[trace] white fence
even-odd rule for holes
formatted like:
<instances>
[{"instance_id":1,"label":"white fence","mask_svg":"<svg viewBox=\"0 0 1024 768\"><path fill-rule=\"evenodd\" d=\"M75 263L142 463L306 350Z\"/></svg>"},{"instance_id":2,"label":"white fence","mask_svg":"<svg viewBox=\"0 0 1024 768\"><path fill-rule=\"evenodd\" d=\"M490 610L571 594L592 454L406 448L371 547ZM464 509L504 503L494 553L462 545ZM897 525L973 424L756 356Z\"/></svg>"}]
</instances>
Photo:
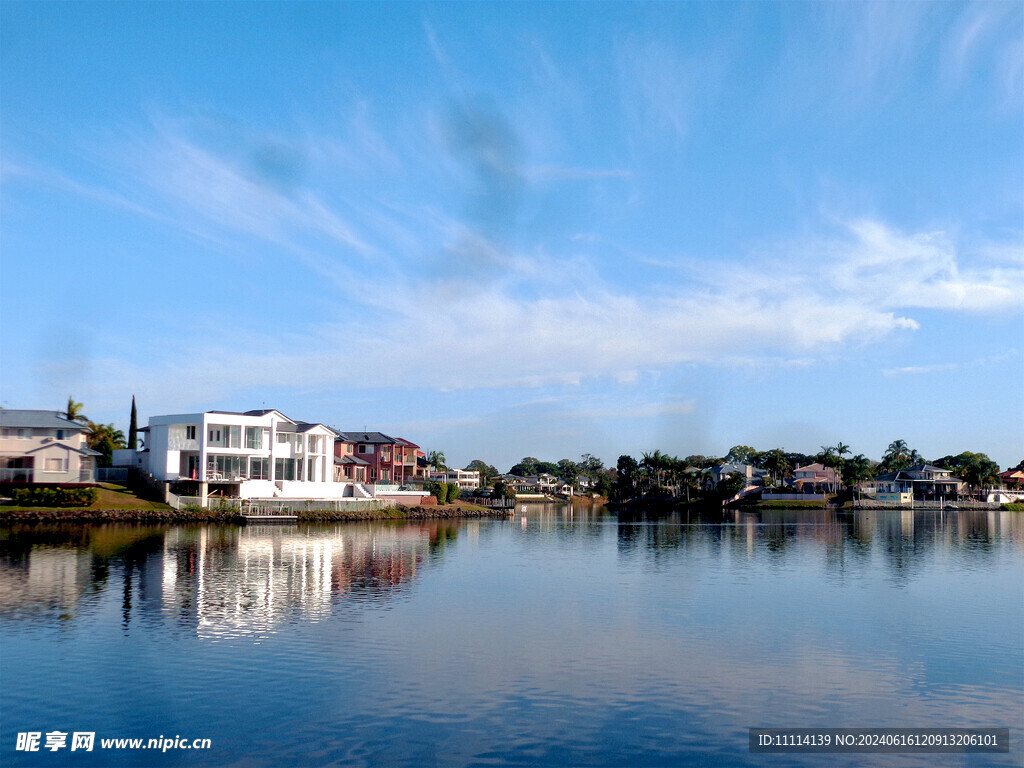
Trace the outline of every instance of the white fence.
<instances>
[{"instance_id":1,"label":"white fence","mask_svg":"<svg viewBox=\"0 0 1024 768\"><path fill-rule=\"evenodd\" d=\"M762 494L762 500L767 501L824 501L826 497L825 494L779 494L766 492Z\"/></svg>"},{"instance_id":2,"label":"white fence","mask_svg":"<svg viewBox=\"0 0 1024 768\"><path fill-rule=\"evenodd\" d=\"M380 510L390 505L387 501L376 499L305 500L301 499L249 499L241 502L242 506L242 514L255 516L262 515L294 515L300 512L350 512Z\"/></svg>"},{"instance_id":3,"label":"white fence","mask_svg":"<svg viewBox=\"0 0 1024 768\"><path fill-rule=\"evenodd\" d=\"M272 516L295 515L301 512L352 512L378 510L392 505L387 501L376 499L355 499L319 500L271 498L265 499L244 499L221 497L207 497L205 504L201 496L177 496L168 493L168 503L177 510L188 507L215 510L234 511L239 514L256 516L261 515Z\"/></svg>"}]
</instances>

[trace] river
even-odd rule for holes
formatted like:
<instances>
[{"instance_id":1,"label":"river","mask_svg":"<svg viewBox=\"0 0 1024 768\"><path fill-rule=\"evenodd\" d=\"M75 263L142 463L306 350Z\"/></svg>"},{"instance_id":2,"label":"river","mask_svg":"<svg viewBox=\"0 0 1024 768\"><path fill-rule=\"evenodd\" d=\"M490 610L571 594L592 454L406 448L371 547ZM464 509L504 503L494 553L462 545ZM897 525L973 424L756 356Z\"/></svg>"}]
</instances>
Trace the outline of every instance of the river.
<instances>
[{"instance_id":1,"label":"river","mask_svg":"<svg viewBox=\"0 0 1024 768\"><path fill-rule=\"evenodd\" d=\"M504 520L355 523L287 526L19 525L0 527L0 760L4 765L149 766L715 766L792 765L969 766L1024 765L1024 514L1007 512L777 512L649 519L622 524L609 512L548 504ZM980 755L761 755L748 753L748 727L1010 727L1011 752ZM169 751L100 745L105 738L159 738ZM70 749L75 733L95 734L93 749ZM47 750L48 733L68 733L66 746ZM38 752L21 749L27 733L40 733Z\"/></svg>"}]
</instances>

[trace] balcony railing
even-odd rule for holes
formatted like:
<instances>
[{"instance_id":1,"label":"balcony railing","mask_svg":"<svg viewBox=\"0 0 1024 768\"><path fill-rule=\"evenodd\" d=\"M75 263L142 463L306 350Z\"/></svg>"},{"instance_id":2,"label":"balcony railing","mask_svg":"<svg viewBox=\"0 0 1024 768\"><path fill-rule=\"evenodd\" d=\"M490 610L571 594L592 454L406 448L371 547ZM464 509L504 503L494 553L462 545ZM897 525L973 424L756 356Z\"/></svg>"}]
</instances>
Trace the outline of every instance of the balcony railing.
<instances>
[{"instance_id":1,"label":"balcony railing","mask_svg":"<svg viewBox=\"0 0 1024 768\"><path fill-rule=\"evenodd\" d=\"M25 482L29 483L34 482L34 468L0 468L0 482Z\"/></svg>"}]
</instances>

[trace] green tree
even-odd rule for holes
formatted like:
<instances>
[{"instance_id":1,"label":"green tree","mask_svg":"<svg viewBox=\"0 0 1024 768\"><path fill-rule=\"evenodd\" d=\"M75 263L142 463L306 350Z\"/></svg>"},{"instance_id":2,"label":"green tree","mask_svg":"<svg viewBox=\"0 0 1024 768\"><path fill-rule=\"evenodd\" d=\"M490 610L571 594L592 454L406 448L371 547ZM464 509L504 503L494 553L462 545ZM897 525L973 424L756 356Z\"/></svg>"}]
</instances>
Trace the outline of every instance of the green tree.
<instances>
[{"instance_id":1,"label":"green tree","mask_svg":"<svg viewBox=\"0 0 1024 768\"><path fill-rule=\"evenodd\" d=\"M861 454L857 454L845 462L844 469L844 480L851 489L855 489L859 484L872 478L874 474L871 461Z\"/></svg>"},{"instance_id":2,"label":"green tree","mask_svg":"<svg viewBox=\"0 0 1024 768\"><path fill-rule=\"evenodd\" d=\"M637 485L639 468L637 461L630 455L620 455L617 462L616 473L616 479L612 489L612 495L615 500L621 501L636 497L637 492Z\"/></svg>"},{"instance_id":3,"label":"green tree","mask_svg":"<svg viewBox=\"0 0 1024 768\"><path fill-rule=\"evenodd\" d=\"M785 476L793 469L781 449L776 448L762 453L760 457L761 468L769 472L772 481L775 486L781 485Z\"/></svg>"},{"instance_id":4,"label":"green tree","mask_svg":"<svg viewBox=\"0 0 1024 768\"><path fill-rule=\"evenodd\" d=\"M84 423L89 422L82 413L83 404L75 401L72 396L69 396L65 416L70 421L76 421Z\"/></svg>"},{"instance_id":5,"label":"green tree","mask_svg":"<svg viewBox=\"0 0 1024 768\"><path fill-rule=\"evenodd\" d=\"M753 459L757 453L756 449L750 446L742 445L737 445L732 447L725 457L725 463L746 464L753 463Z\"/></svg>"},{"instance_id":6,"label":"green tree","mask_svg":"<svg viewBox=\"0 0 1024 768\"><path fill-rule=\"evenodd\" d=\"M510 468L509 473L510 474L522 477L540 474L538 468L540 460L533 457L524 457L516 464Z\"/></svg>"},{"instance_id":7,"label":"green tree","mask_svg":"<svg viewBox=\"0 0 1024 768\"><path fill-rule=\"evenodd\" d=\"M716 489L719 496L723 501L732 498L746 487L746 478L737 473L727 473L718 483Z\"/></svg>"},{"instance_id":8,"label":"green tree","mask_svg":"<svg viewBox=\"0 0 1024 768\"><path fill-rule=\"evenodd\" d=\"M86 423L90 431L87 437L87 446L101 454L97 459L97 467L109 467L112 463L112 454L114 450L126 447L126 441L123 432L115 428L114 424L98 424L90 421Z\"/></svg>"},{"instance_id":9,"label":"green tree","mask_svg":"<svg viewBox=\"0 0 1024 768\"><path fill-rule=\"evenodd\" d=\"M541 474L546 473L554 476L558 476L559 468L558 463L543 461L537 462L537 474Z\"/></svg>"},{"instance_id":10,"label":"green tree","mask_svg":"<svg viewBox=\"0 0 1024 768\"><path fill-rule=\"evenodd\" d=\"M965 481L968 487L979 490L986 485L998 483L999 466L985 454L966 451L954 456L947 456L936 461L936 466L951 470L954 475Z\"/></svg>"},{"instance_id":11,"label":"green tree","mask_svg":"<svg viewBox=\"0 0 1024 768\"><path fill-rule=\"evenodd\" d=\"M558 461L556 476L564 482L570 485L575 486L580 474L579 465L568 459L563 459Z\"/></svg>"},{"instance_id":12,"label":"green tree","mask_svg":"<svg viewBox=\"0 0 1024 768\"><path fill-rule=\"evenodd\" d=\"M611 471L603 471L593 480L590 491L606 498L610 498L613 487L613 482L611 476Z\"/></svg>"},{"instance_id":13,"label":"green tree","mask_svg":"<svg viewBox=\"0 0 1024 768\"><path fill-rule=\"evenodd\" d=\"M439 471L443 471L447 470L446 459L445 454L440 451L432 451L427 453L426 458L427 463Z\"/></svg>"},{"instance_id":14,"label":"green tree","mask_svg":"<svg viewBox=\"0 0 1024 768\"><path fill-rule=\"evenodd\" d=\"M883 457L879 468L881 472L891 472L905 469L921 462L920 454L914 449L910 449L905 440L894 440L888 447Z\"/></svg>"},{"instance_id":15,"label":"green tree","mask_svg":"<svg viewBox=\"0 0 1024 768\"><path fill-rule=\"evenodd\" d=\"M138 431L136 402L133 394L130 416L129 434L128 435L127 448L135 450L137 447L137 437Z\"/></svg>"},{"instance_id":16,"label":"green tree","mask_svg":"<svg viewBox=\"0 0 1024 768\"><path fill-rule=\"evenodd\" d=\"M503 479L499 479L494 482L492 490L492 496L498 498L515 498L515 492Z\"/></svg>"},{"instance_id":17,"label":"green tree","mask_svg":"<svg viewBox=\"0 0 1024 768\"><path fill-rule=\"evenodd\" d=\"M598 458L588 453L583 453L578 465L580 474L588 479L592 484L597 482L598 479L604 471L604 466L602 461Z\"/></svg>"}]
</instances>

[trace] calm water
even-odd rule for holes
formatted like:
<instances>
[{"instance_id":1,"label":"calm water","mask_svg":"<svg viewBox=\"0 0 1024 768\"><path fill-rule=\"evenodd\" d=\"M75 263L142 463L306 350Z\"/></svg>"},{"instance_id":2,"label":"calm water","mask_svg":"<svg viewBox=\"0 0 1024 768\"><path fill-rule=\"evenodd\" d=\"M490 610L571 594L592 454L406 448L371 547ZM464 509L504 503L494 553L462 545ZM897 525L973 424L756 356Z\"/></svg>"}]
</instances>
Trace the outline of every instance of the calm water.
<instances>
[{"instance_id":1,"label":"calm water","mask_svg":"<svg viewBox=\"0 0 1024 768\"><path fill-rule=\"evenodd\" d=\"M821 513L775 513L620 524L614 516L549 507L512 520L270 527L46 526L0 528L0 761L3 765L468 766L1022 765L1024 726L1024 513L884 513L839 517ZM1009 755L749 755L746 728L751 727L1010 726L1012 747ZM15 752L17 731L95 731L95 751ZM100 750L100 738L211 738L210 751Z\"/></svg>"}]
</instances>

